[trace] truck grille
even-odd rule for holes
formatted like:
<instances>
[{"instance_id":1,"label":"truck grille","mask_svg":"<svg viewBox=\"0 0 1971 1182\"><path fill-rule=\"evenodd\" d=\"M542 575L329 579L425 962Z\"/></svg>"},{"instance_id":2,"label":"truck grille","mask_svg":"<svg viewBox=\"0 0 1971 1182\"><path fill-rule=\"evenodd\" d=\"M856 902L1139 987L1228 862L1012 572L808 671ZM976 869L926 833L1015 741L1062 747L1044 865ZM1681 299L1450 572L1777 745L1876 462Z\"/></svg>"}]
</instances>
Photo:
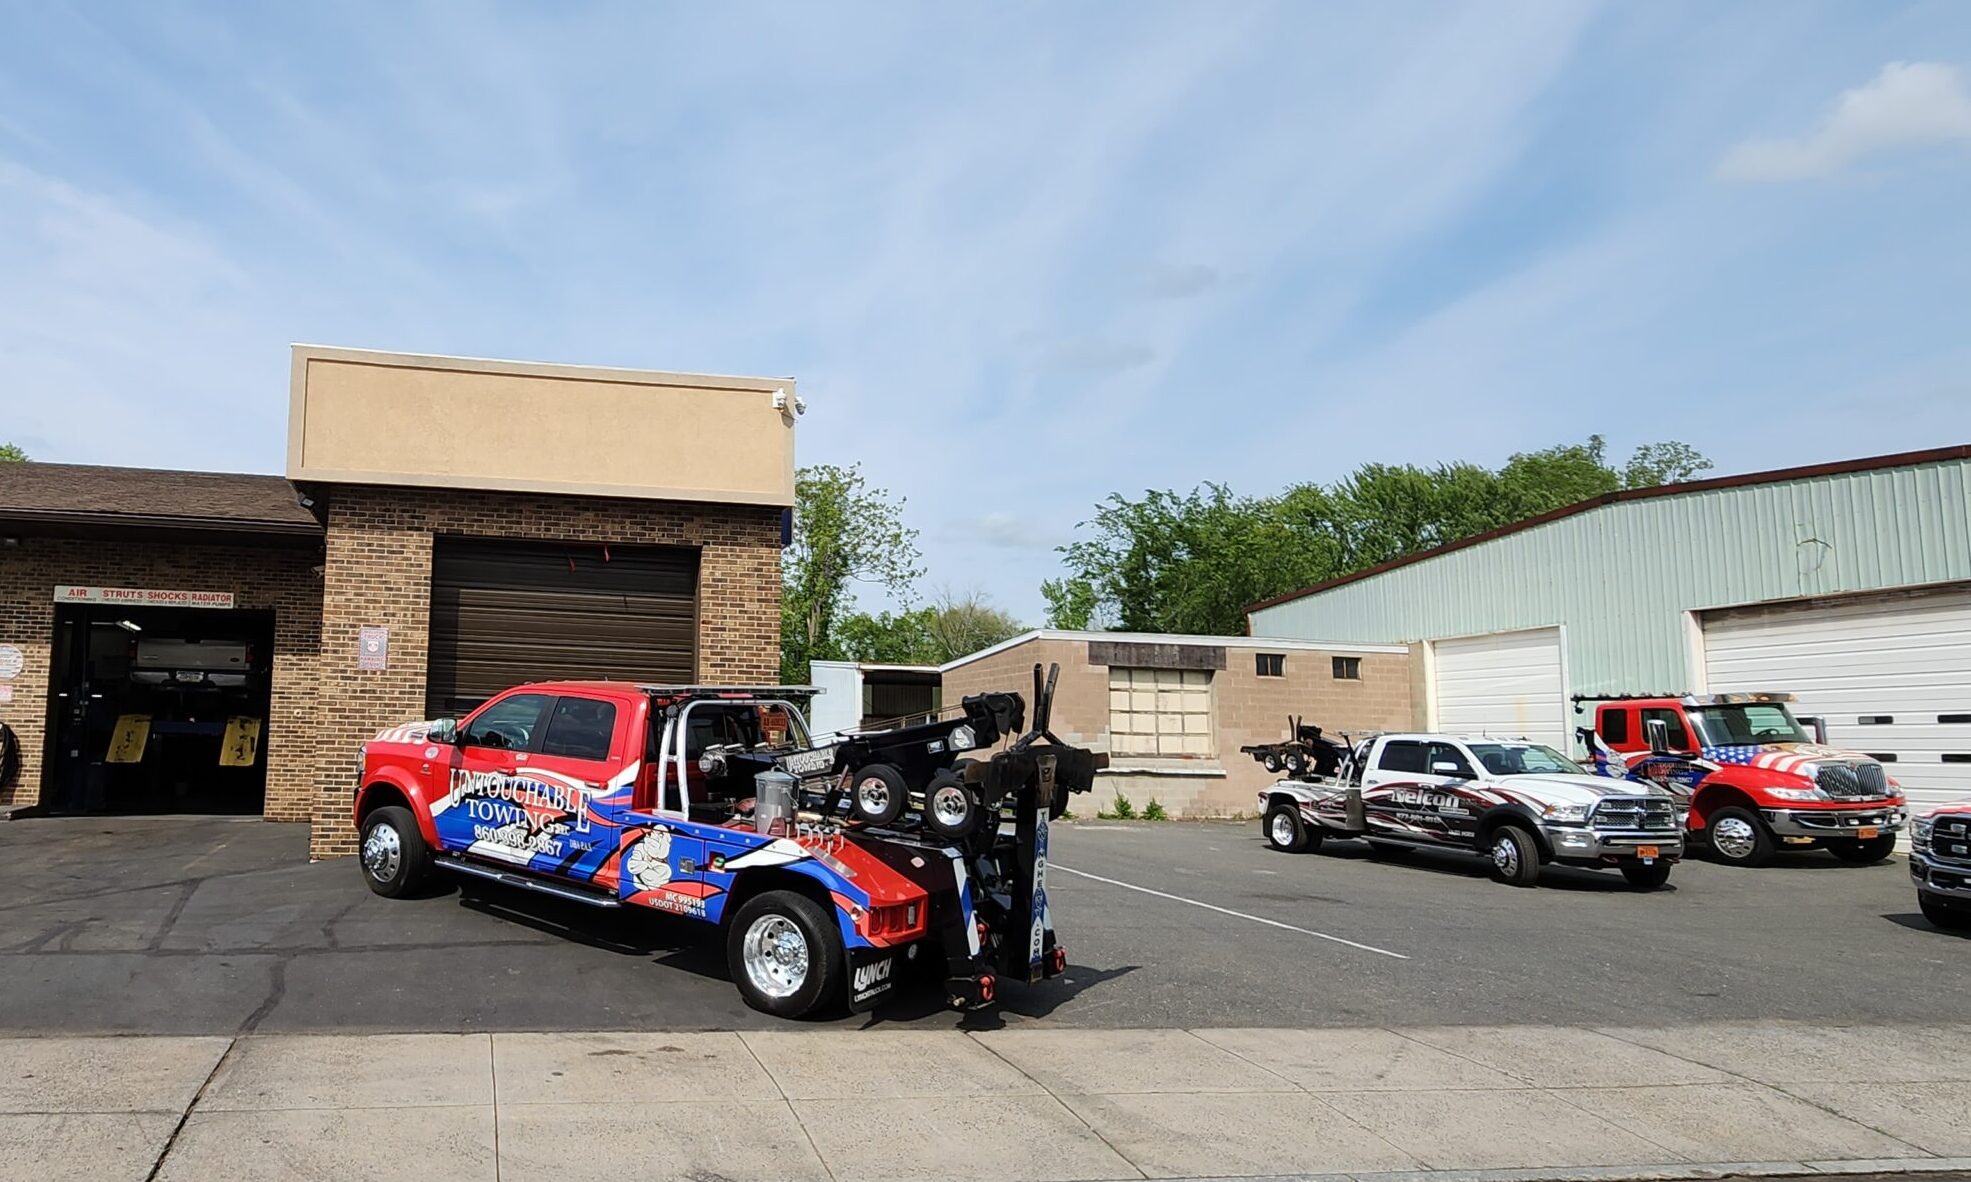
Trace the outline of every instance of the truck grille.
<instances>
[{"instance_id":1,"label":"truck grille","mask_svg":"<svg viewBox=\"0 0 1971 1182\"><path fill-rule=\"evenodd\" d=\"M1887 782L1885 770L1878 762L1861 763L1827 763L1819 766L1816 778L1817 786L1831 797L1843 798L1878 797L1886 794Z\"/></svg>"},{"instance_id":2,"label":"truck grille","mask_svg":"<svg viewBox=\"0 0 1971 1182\"><path fill-rule=\"evenodd\" d=\"M1667 799L1654 797L1611 797L1601 801L1594 811L1592 820L1593 828L1611 830L1640 830L1673 832L1678 827L1674 803Z\"/></svg>"},{"instance_id":3,"label":"truck grille","mask_svg":"<svg viewBox=\"0 0 1971 1182\"><path fill-rule=\"evenodd\" d=\"M1971 864L1971 817L1954 815L1937 818L1931 833L1931 857L1959 864Z\"/></svg>"}]
</instances>

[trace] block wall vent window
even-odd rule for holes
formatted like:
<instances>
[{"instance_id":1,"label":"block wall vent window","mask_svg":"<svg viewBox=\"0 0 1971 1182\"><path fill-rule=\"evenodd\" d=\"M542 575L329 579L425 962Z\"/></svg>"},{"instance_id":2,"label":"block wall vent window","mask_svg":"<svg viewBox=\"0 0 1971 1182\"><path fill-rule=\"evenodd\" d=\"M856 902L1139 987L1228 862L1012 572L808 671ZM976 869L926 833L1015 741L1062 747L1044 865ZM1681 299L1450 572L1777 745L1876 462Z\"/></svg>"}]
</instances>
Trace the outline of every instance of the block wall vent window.
<instances>
[{"instance_id":1,"label":"block wall vent window","mask_svg":"<svg viewBox=\"0 0 1971 1182\"><path fill-rule=\"evenodd\" d=\"M1284 677L1284 654L1266 653L1256 653L1256 674L1260 677L1275 678Z\"/></svg>"},{"instance_id":2,"label":"block wall vent window","mask_svg":"<svg viewBox=\"0 0 1971 1182\"><path fill-rule=\"evenodd\" d=\"M1362 660L1358 657L1334 656L1332 660L1332 675L1334 679L1343 680L1359 680L1361 676L1360 667Z\"/></svg>"},{"instance_id":3,"label":"block wall vent window","mask_svg":"<svg viewBox=\"0 0 1971 1182\"><path fill-rule=\"evenodd\" d=\"M1971 764L1971 753L1959 752L1947 752L1942 754L1941 761L1945 763L1962 764Z\"/></svg>"},{"instance_id":4,"label":"block wall vent window","mask_svg":"<svg viewBox=\"0 0 1971 1182\"><path fill-rule=\"evenodd\" d=\"M1894 723L1894 716L1886 715L1874 715L1870 716L1859 716L1858 725L1890 725Z\"/></svg>"},{"instance_id":5,"label":"block wall vent window","mask_svg":"<svg viewBox=\"0 0 1971 1182\"><path fill-rule=\"evenodd\" d=\"M1952 725L1971 724L1971 713L1955 713L1951 714L1941 714L1936 717L1939 724Z\"/></svg>"},{"instance_id":6,"label":"block wall vent window","mask_svg":"<svg viewBox=\"0 0 1971 1182\"><path fill-rule=\"evenodd\" d=\"M1197 670L1109 668L1111 755L1194 757L1214 755L1211 672Z\"/></svg>"},{"instance_id":7,"label":"block wall vent window","mask_svg":"<svg viewBox=\"0 0 1971 1182\"><path fill-rule=\"evenodd\" d=\"M1871 758L1881 763L1894 763L1898 761L1898 755L1895 753L1865 753Z\"/></svg>"}]
</instances>

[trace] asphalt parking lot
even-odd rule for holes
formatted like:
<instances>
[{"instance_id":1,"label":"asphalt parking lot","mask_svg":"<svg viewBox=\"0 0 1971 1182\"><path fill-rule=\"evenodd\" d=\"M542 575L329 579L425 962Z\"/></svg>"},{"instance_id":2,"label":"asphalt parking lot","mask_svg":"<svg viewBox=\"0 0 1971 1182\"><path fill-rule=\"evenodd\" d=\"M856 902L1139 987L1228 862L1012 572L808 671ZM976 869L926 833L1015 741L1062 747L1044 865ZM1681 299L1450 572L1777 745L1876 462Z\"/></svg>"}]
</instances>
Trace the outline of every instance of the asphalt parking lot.
<instances>
[{"instance_id":1,"label":"asphalt parking lot","mask_svg":"<svg viewBox=\"0 0 1971 1182\"><path fill-rule=\"evenodd\" d=\"M1041 1022L1078 1027L1315 1026L1496 1023L1671 1024L1748 1018L1887 1022L1936 1020L1971 964L1971 940L1932 930L1918 915L1902 862L1855 868L1809 853L1757 872L1689 862L1662 893L1635 894L1617 876L1551 868L1539 889L1517 890L1490 883L1480 862L1423 853L1385 864L1344 842L1311 856L1268 851L1253 823L1075 824L1056 828L1051 889L1072 968L1061 982L1009 993L997 1011L955 1016L922 991L845 1023L986 1029ZM744 1007L725 978L722 951L702 926L654 915L603 913L494 888L395 902L371 896L349 861L307 864L305 829L253 820L54 818L0 824L0 1033L246 1033L250 1032L757 1029L785 1025Z\"/></svg>"}]
</instances>

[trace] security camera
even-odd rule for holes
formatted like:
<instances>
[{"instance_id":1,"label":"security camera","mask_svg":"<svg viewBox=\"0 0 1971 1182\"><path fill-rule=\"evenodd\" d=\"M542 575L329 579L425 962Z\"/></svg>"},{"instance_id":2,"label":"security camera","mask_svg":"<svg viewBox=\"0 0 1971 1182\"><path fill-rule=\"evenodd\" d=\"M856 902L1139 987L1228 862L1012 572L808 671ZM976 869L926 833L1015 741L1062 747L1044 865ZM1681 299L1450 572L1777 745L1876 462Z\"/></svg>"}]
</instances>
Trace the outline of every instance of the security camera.
<instances>
[{"instance_id":1,"label":"security camera","mask_svg":"<svg viewBox=\"0 0 1971 1182\"><path fill-rule=\"evenodd\" d=\"M784 413L789 410L790 398L787 392L783 389L776 389L773 393L772 406ZM791 401L792 413L797 416L804 414L807 408L805 400L798 396L792 396Z\"/></svg>"}]
</instances>

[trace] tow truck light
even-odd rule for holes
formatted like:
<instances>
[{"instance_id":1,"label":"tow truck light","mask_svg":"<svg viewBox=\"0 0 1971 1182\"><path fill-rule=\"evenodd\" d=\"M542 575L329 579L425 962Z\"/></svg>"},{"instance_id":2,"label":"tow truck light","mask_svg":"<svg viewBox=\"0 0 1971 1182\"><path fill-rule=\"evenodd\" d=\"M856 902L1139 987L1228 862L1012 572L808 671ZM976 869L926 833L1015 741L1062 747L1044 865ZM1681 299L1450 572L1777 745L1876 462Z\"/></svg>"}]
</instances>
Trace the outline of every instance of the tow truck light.
<instances>
[{"instance_id":1,"label":"tow truck light","mask_svg":"<svg viewBox=\"0 0 1971 1182\"><path fill-rule=\"evenodd\" d=\"M864 929L866 935L887 937L893 941L920 934L924 926L924 912L920 901L910 903L874 908L867 913Z\"/></svg>"}]
</instances>

